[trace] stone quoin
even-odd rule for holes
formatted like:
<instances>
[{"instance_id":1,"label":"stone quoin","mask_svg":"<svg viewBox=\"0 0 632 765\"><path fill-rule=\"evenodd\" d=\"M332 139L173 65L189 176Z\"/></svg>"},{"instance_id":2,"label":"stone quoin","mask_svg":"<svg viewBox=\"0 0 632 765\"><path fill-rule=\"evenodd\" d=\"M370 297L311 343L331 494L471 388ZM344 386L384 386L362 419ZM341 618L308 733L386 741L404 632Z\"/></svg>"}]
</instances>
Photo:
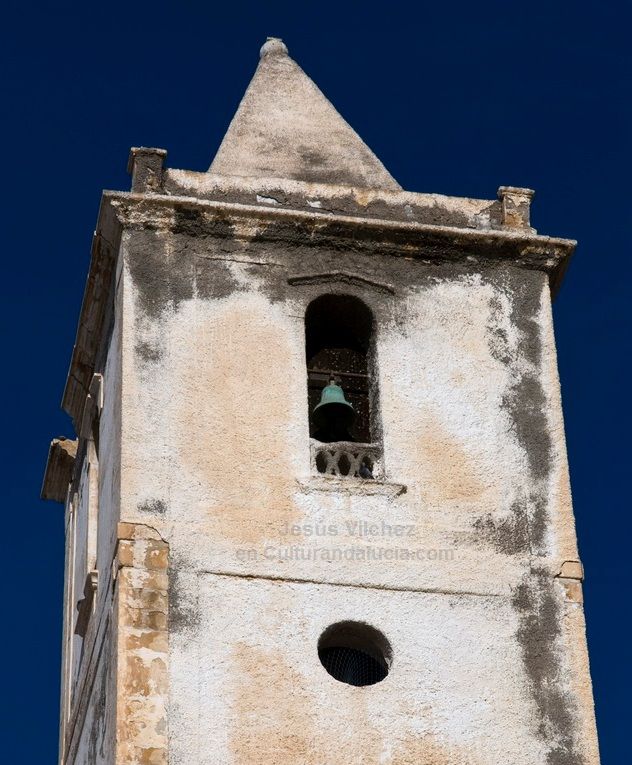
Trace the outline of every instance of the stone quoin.
<instances>
[{"instance_id":1,"label":"stone quoin","mask_svg":"<svg viewBox=\"0 0 632 765\"><path fill-rule=\"evenodd\" d=\"M163 149L133 148L130 155L131 192L103 192L79 324L63 400L78 437L52 441L41 495L65 505L66 547L60 744L61 765L595 765L599 762L582 602L582 570L574 529L551 306L576 242L541 235L531 226L531 190L501 185L496 199L483 200L404 191L296 63L280 40L269 39L261 50L260 63L208 172L170 169Z\"/></svg>"}]
</instances>

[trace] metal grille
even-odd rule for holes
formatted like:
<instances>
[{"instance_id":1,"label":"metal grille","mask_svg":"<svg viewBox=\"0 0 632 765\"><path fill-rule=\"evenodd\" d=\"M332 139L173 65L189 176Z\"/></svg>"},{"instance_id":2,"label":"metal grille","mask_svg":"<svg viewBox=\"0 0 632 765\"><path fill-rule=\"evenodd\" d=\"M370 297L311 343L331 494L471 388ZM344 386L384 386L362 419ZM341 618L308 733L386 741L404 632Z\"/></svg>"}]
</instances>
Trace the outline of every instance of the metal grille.
<instances>
[{"instance_id":1,"label":"metal grille","mask_svg":"<svg viewBox=\"0 0 632 765\"><path fill-rule=\"evenodd\" d=\"M385 664L368 654L355 648L345 647L327 647L319 650L319 657L327 672L337 680L355 686L365 686L374 684L384 679L389 672Z\"/></svg>"}]
</instances>

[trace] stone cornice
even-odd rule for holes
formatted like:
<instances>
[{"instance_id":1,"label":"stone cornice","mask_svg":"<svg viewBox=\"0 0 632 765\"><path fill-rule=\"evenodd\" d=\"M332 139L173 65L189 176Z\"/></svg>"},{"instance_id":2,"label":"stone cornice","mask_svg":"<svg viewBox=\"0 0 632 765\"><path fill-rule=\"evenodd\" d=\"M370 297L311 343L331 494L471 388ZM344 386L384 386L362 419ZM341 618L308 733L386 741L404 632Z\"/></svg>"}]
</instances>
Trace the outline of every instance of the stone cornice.
<instances>
[{"instance_id":1,"label":"stone cornice","mask_svg":"<svg viewBox=\"0 0 632 765\"><path fill-rule=\"evenodd\" d=\"M106 192L104 197L112 206L119 223L125 228L143 228L148 225L157 230L178 230L178 212L188 210L198 232L212 234L217 220L241 223L240 234L245 240L255 235L259 241L276 241L297 242L299 236L301 246L334 246L338 249L369 252L376 249L383 254L399 255L426 262L461 262L472 265L499 261L546 272L550 276L552 291L556 291L563 272L576 246L576 241L538 235L527 229L480 229L432 225L396 220L333 214L316 210L306 211L266 206L204 200L187 197Z\"/></svg>"},{"instance_id":2,"label":"stone cornice","mask_svg":"<svg viewBox=\"0 0 632 765\"><path fill-rule=\"evenodd\" d=\"M82 303L77 333L66 383L62 399L62 409L71 416L76 432L80 431L85 400L88 393L95 369L96 360L103 334L108 305L111 298L111 288L121 228L113 215L112 206L103 198L99 213L98 226L93 237L90 266Z\"/></svg>"}]
</instances>

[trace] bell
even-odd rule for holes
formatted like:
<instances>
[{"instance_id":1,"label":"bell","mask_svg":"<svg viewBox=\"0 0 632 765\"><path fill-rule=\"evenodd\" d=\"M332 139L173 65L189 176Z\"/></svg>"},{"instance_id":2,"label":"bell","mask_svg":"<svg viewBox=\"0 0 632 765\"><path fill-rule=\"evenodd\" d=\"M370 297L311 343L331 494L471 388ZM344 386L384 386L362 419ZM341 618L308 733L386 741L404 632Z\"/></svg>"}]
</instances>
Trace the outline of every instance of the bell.
<instances>
[{"instance_id":1,"label":"bell","mask_svg":"<svg viewBox=\"0 0 632 765\"><path fill-rule=\"evenodd\" d=\"M346 428L351 425L356 415L352 405L346 400L342 387L332 380L323 388L320 401L313 410L313 416L314 422L318 428L337 426L339 428Z\"/></svg>"}]
</instances>

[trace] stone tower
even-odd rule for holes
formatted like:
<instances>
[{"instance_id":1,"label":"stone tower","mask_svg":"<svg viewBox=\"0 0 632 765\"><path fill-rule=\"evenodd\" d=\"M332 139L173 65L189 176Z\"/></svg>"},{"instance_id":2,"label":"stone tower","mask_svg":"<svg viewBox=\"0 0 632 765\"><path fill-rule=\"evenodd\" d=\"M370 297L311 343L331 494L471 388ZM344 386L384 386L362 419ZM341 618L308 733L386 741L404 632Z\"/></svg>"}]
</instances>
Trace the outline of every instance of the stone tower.
<instances>
[{"instance_id":1,"label":"stone tower","mask_svg":"<svg viewBox=\"0 0 632 765\"><path fill-rule=\"evenodd\" d=\"M67 529L60 762L74 765L597 765L598 755L582 606L582 568L576 547L550 304L576 243L537 234L529 220L531 190L502 186L495 201L405 192L276 40L271 38L263 47L259 66L208 173L165 168L164 149L134 148L130 155L131 192L104 192L63 406L71 416L79 438L52 441L42 495L64 503ZM339 405L312 410L329 396Z\"/></svg>"}]
</instances>

